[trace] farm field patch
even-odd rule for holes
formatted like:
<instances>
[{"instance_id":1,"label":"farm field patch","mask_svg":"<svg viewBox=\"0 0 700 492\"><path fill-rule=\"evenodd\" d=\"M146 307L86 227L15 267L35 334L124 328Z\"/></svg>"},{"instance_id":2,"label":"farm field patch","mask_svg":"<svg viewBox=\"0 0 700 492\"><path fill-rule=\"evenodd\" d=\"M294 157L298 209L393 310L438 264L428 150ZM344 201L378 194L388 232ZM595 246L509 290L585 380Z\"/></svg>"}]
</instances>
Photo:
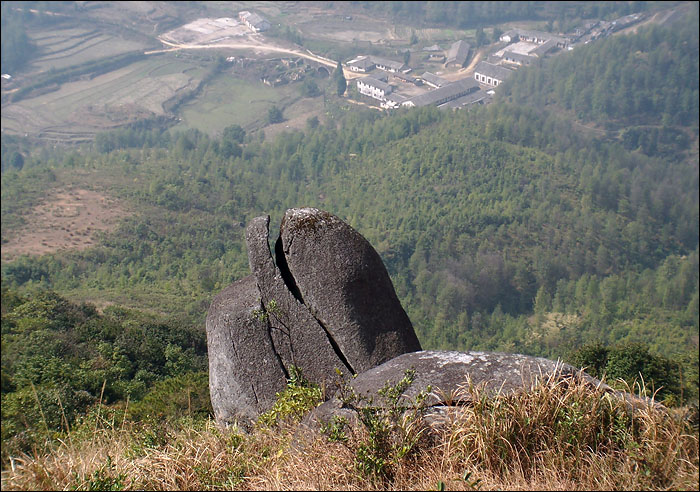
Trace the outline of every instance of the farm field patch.
<instances>
[{"instance_id":1,"label":"farm field patch","mask_svg":"<svg viewBox=\"0 0 700 492\"><path fill-rule=\"evenodd\" d=\"M296 101L286 108L283 113L285 118L284 122L266 126L264 130L266 138L271 138L284 131L299 130L305 130L307 119L316 116L322 124L324 120L323 95L313 98L302 98Z\"/></svg>"},{"instance_id":2,"label":"farm field patch","mask_svg":"<svg viewBox=\"0 0 700 492\"><path fill-rule=\"evenodd\" d=\"M268 111L273 105L285 106L298 96L298 84L292 84L275 88L264 85L260 82L251 82L240 79L228 73L219 75L211 81L197 98L186 104L180 109L181 121L173 130L195 128L212 135L220 132L226 127L234 124L238 124L248 131L256 129L263 125Z\"/></svg>"},{"instance_id":3,"label":"farm field patch","mask_svg":"<svg viewBox=\"0 0 700 492\"><path fill-rule=\"evenodd\" d=\"M71 28L69 29L56 29L49 33L42 31L30 33L30 37L37 46L40 54L33 62L29 72L43 72L52 69L59 69L84 63L93 60L114 56L128 52L147 48L146 44L138 41L121 38L102 31L87 29Z\"/></svg>"},{"instance_id":4,"label":"farm field patch","mask_svg":"<svg viewBox=\"0 0 700 492\"><path fill-rule=\"evenodd\" d=\"M44 200L28 213L27 226L17 231L2 247L2 261L11 261L21 255L41 255L67 249L84 249L96 244L98 233L111 230L119 220L130 214L116 200L102 193L82 188L60 188L50 193Z\"/></svg>"},{"instance_id":5,"label":"farm field patch","mask_svg":"<svg viewBox=\"0 0 700 492\"><path fill-rule=\"evenodd\" d=\"M98 76L91 80L83 80L63 84L58 90L4 106L1 119L3 132L29 135L47 139L57 139L72 135L89 139L97 132L129 123L140 119L164 114L163 103L180 92L195 88L206 69L194 61L186 61L169 56L162 56L137 62L117 70Z\"/></svg>"}]
</instances>

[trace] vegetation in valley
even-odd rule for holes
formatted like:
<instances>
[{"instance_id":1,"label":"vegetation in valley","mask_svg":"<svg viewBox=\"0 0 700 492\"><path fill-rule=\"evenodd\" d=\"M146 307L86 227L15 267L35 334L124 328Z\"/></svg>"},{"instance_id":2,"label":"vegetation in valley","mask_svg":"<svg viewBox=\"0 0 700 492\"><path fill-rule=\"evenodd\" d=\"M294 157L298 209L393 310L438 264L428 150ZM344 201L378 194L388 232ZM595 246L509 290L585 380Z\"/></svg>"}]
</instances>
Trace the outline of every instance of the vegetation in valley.
<instances>
[{"instance_id":1,"label":"vegetation in valley","mask_svg":"<svg viewBox=\"0 0 700 492\"><path fill-rule=\"evenodd\" d=\"M219 133L167 128L159 117L97 135L90 146L39 148L23 137L2 135L2 242L21 237L31 220L28 213L53 191L73 184L103 190L136 210L111 231L98 234L95 246L2 262L2 486L21 489L420 488L497 488L636 489L694 488L698 482L697 417L681 418L698 400L699 281L698 94L698 8L672 26L641 27L636 34L611 37L517 71L490 105L455 112L423 107L383 114L347 105L340 96L350 87L338 70L321 87L311 79L299 85L295 97L323 97L323 113L306 119L306 126L268 137L233 120ZM273 236L285 209L302 206L323 208L347 221L378 249L424 349L506 351L566 360L615 386L658 398L672 408L669 419L651 409L633 417L615 402L590 396L590 390L548 383L527 394L494 401L479 398L428 440L420 411L409 421L370 412L355 432L338 423L299 452L290 449L298 420L324 396L298 373L252 435L216 428L210 420L204 316L211 300L225 286L249 273L243 230L251 218L270 213ZM540 20L564 23L591 15L623 15L633 7L626 2L612 2L587 13L594 5L568 3ZM439 15L444 2L391 2L396 15L415 10L428 21L466 27L464 17ZM536 17L537 2L500 2L513 19ZM279 125L289 114L274 100L260 112L261 121ZM489 21L489 3L462 2L480 26ZM219 79L223 61L215 59L204 76ZM279 32L294 41L297 31ZM3 70L6 33L3 14ZM356 5L372 12L373 3Z\"/></svg>"},{"instance_id":2,"label":"vegetation in valley","mask_svg":"<svg viewBox=\"0 0 700 492\"><path fill-rule=\"evenodd\" d=\"M538 66L519 70L504 85L499 95L513 102L534 107L555 107L570 111L580 120L614 132L627 150L638 150L647 155L667 155L688 148L693 137L687 130L689 126L697 129L699 100L698 82L698 44L692 41L698 39L698 9L696 4L688 13L688 20L671 29L660 26L652 26L634 35L610 37L601 42L577 47L575 56L557 56Z\"/></svg>"},{"instance_id":3,"label":"vegetation in valley","mask_svg":"<svg viewBox=\"0 0 700 492\"><path fill-rule=\"evenodd\" d=\"M167 319L115 306L106 307L101 315L92 304L74 304L49 290L23 295L2 287L2 461L6 464L9 456L40 450L63 432L69 432L74 425L99 406L107 405L114 409L121 408L136 420L158 419L176 416L183 412L193 415L210 413L207 371L206 338L202 330L180 319Z\"/></svg>"},{"instance_id":4,"label":"vegetation in valley","mask_svg":"<svg viewBox=\"0 0 700 492\"><path fill-rule=\"evenodd\" d=\"M613 18L646 10L654 2L565 2L547 1L543 2L523 1L477 2L445 1L441 2L421 1L395 1L388 5L389 14L397 18L410 18L418 24L445 26L463 28L471 27L475 28L512 21L533 20L541 21L549 31L567 31L583 19L598 18ZM370 12L385 11L387 7L373 2L360 1L355 3Z\"/></svg>"}]
</instances>

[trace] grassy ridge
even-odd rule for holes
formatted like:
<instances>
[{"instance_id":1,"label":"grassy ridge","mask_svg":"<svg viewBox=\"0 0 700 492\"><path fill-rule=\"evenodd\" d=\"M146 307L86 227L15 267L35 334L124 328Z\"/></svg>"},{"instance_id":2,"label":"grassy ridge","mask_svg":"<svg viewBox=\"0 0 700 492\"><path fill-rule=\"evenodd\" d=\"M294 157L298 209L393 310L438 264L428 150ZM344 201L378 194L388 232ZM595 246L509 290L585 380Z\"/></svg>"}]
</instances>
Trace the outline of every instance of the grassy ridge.
<instances>
[{"instance_id":1,"label":"grassy ridge","mask_svg":"<svg viewBox=\"0 0 700 492\"><path fill-rule=\"evenodd\" d=\"M620 402L610 400L580 384L567 385L545 380L523 394L493 400L483 399L479 388L466 389L475 405L455 408L441 425L431 425L419 414L396 420L383 420L382 434L389 448L375 448L376 431L361 425L341 432L315 434L299 427L297 415L272 425L259 425L251 434L243 434L235 427L222 429L209 420L186 418L164 424L137 424L126 419L127 409L99 408L47 452L15 457L12 470L3 471L3 490L232 490L513 490L696 490L698 479L698 433L681 418L648 407L631 416ZM370 467L380 460L382 468Z\"/></svg>"}]
</instances>

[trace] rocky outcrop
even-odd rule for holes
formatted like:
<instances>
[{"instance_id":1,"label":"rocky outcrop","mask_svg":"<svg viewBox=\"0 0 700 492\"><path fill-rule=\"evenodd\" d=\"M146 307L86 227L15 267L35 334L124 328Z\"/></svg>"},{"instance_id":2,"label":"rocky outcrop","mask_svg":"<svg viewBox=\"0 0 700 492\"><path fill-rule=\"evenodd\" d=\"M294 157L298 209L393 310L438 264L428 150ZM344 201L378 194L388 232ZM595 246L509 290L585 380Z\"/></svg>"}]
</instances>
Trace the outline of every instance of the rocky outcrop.
<instances>
[{"instance_id":1,"label":"rocky outcrop","mask_svg":"<svg viewBox=\"0 0 700 492\"><path fill-rule=\"evenodd\" d=\"M268 244L269 216L252 219L246 231L246 241L248 249L250 267L255 277L268 318L269 327L274 349L287 369L293 364L300 368L309 380L319 382L326 380L331 372L335 375L335 367L347 374L350 370L342 352L335 348L333 339L303 303L293 295L282 276L281 269L275 266ZM278 265L285 261L278 256ZM294 282L288 278L287 283Z\"/></svg>"},{"instance_id":2,"label":"rocky outcrop","mask_svg":"<svg viewBox=\"0 0 700 492\"><path fill-rule=\"evenodd\" d=\"M422 349L411 324L399 302L388 274L378 254L362 236L338 218L317 208L289 209L285 215L272 255L269 245L269 216L254 218L246 228L246 241L252 275L229 286L215 297L209 310L206 322L210 367L210 390L215 416L218 422L250 422L273 405L277 392L284 388L291 366L299 367L306 377L319 385L331 387L339 369L347 378L405 353Z\"/></svg>"},{"instance_id":3,"label":"rocky outcrop","mask_svg":"<svg viewBox=\"0 0 700 492\"><path fill-rule=\"evenodd\" d=\"M346 358L353 373L363 372L403 353L417 351L421 348L410 321L397 297L389 276L379 255L364 237L338 218L327 212L312 208L288 209L282 221L279 240L276 245L277 257L286 261L289 278L294 282L292 289L313 315L326 329Z\"/></svg>"},{"instance_id":4,"label":"rocky outcrop","mask_svg":"<svg viewBox=\"0 0 700 492\"><path fill-rule=\"evenodd\" d=\"M394 384L402 379L407 368L416 371L411 386L404 392L403 396L411 399L430 385L434 390L426 401L427 406L444 403L443 399L449 395L450 400L457 401L454 396L468 380L474 385L481 386L489 394L508 394L530 387L538 381L552 376L563 377L580 374L577 369L570 365L542 358L523 355L493 352L421 351L397 357L386 363L358 375L350 384L358 395L377 398L377 391L387 383ZM600 382L582 372L588 382L595 384Z\"/></svg>"},{"instance_id":5,"label":"rocky outcrop","mask_svg":"<svg viewBox=\"0 0 700 492\"><path fill-rule=\"evenodd\" d=\"M246 241L252 274L230 285L214 298L206 320L209 355L211 401L217 421L224 423L236 421L244 426L272 407L278 393L284 388L293 366L299 367L307 378L331 391L338 386L338 370L344 375L340 387L348 386L358 397L372 399L374 405L383 406L388 403L377 392L387 384L393 385L402 379L409 368L414 372L412 383L401 397L411 399L431 386L432 391L424 403L435 413L454 405L468 404L468 393L458 391L468 381L494 395L526 390L541 378L576 378L608 392L614 391L599 381L568 365L541 358L512 354L477 352L422 351L410 321L400 304L388 274L377 252L358 232L330 213L313 208L289 209L285 214L272 252L268 243L270 216L256 217L246 228ZM313 426L338 414L351 418L354 410L333 397L311 413L306 422ZM647 402L626 393L615 392L633 406L645 406Z\"/></svg>"},{"instance_id":6,"label":"rocky outcrop","mask_svg":"<svg viewBox=\"0 0 700 492\"><path fill-rule=\"evenodd\" d=\"M661 407L650 400L637 397L628 393L616 391L599 380L570 365L542 358L523 355L492 352L421 351L402 355L359 375L348 383L347 393L354 393L357 400L371 406L388 408L390 403L379 391L387 385L393 386L403 379L408 369L413 372L412 382L399 397L406 402L414 401L421 391L428 395L422 405L430 409L432 415L440 415L445 408L471 404L471 393L464 390L469 384L479 389L479 394L492 396L512 394L521 391L527 391L538 383L554 378L555 382L566 379L581 380L592 388L598 388L624 400L631 409L650 406ZM306 427L318 428L319 424L328 422L335 416L345 417L351 422L355 421L355 410L344 404L340 398L334 397L317 408L306 417L305 422Z\"/></svg>"},{"instance_id":7,"label":"rocky outcrop","mask_svg":"<svg viewBox=\"0 0 700 492\"><path fill-rule=\"evenodd\" d=\"M206 321L209 365L209 376L210 396L216 420L222 423L232 423L235 419L252 420L274 403L276 393L284 389L286 381L286 370L272 343L269 326L263 315L261 297L254 276L250 275L230 285L215 297L209 309Z\"/></svg>"}]
</instances>

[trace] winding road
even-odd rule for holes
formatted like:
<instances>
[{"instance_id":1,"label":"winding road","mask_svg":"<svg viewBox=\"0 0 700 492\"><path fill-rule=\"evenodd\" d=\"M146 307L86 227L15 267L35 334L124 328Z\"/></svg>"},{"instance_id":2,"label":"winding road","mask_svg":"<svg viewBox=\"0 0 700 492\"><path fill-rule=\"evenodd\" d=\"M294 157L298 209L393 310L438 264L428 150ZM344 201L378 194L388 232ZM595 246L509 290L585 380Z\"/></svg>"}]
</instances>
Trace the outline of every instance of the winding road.
<instances>
[{"instance_id":1,"label":"winding road","mask_svg":"<svg viewBox=\"0 0 700 492\"><path fill-rule=\"evenodd\" d=\"M265 44L258 42L251 42L204 44L190 44L173 42L159 37L159 41L170 47L165 49L147 51L143 53L147 55L181 50L202 49L219 49L223 48L236 49L248 49L252 50L286 54L290 55L303 57L332 68L336 68L337 61L325 58L308 51L295 50L281 47L270 44ZM346 79L352 79L361 75L343 68L343 72Z\"/></svg>"}]
</instances>

